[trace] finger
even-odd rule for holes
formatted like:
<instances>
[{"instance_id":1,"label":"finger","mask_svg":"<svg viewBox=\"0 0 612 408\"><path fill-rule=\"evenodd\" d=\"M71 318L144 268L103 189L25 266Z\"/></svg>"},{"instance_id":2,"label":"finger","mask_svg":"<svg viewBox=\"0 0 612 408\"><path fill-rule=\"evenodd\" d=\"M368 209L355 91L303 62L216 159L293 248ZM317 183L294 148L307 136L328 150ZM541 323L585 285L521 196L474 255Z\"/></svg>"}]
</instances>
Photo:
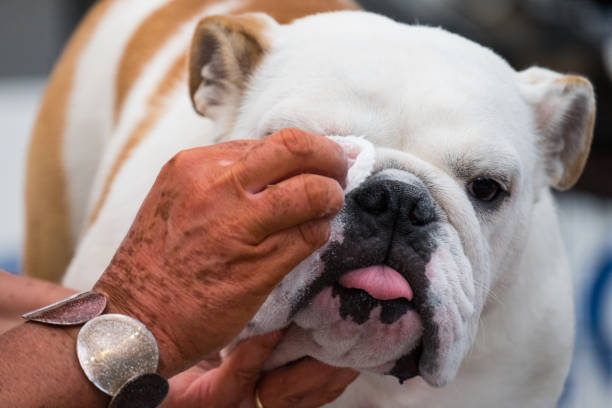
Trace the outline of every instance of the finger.
<instances>
[{"instance_id":1,"label":"finger","mask_svg":"<svg viewBox=\"0 0 612 408\"><path fill-rule=\"evenodd\" d=\"M348 384L354 380L358 374L354 370L334 367L325 364L311 358L305 358L289 366L279 368L268 373L261 379L257 387L260 400L266 408L279 408L294 407L298 408L320 406L338 397Z\"/></svg>"},{"instance_id":2,"label":"finger","mask_svg":"<svg viewBox=\"0 0 612 408\"><path fill-rule=\"evenodd\" d=\"M178 406L183 407L208 406L220 408L228 408L237 406L246 399L250 401L253 395L255 383L259 379L262 366L282 336L282 330L246 340L239 344L219 367L204 373L199 370L189 370L176 376L170 380L171 386L170 392L163 406Z\"/></svg>"},{"instance_id":3,"label":"finger","mask_svg":"<svg viewBox=\"0 0 612 408\"><path fill-rule=\"evenodd\" d=\"M280 231L269 236L258 245L258 259L249 260L251 267L248 272L241 276L244 288L249 288L249 295L260 297L264 300L283 277L293 269L308 256L327 242L331 233L330 223L328 219L318 219L301 224L295 227ZM265 273L251 273L254 271L265 271Z\"/></svg>"},{"instance_id":4,"label":"finger","mask_svg":"<svg viewBox=\"0 0 612 408\"><path fill-rule=\"evenodd\" d=\"M282 331L276 331L264 335L255 337L244 341L238 344L219 368L219 381L216 383L225 388L222 392L228 393L227 399L229 400L231 396L247 392L250 395L261 374L261 371L265 362L276 346L282 336Z\"/></svg>"},{"instance_id":5,"label":"finger","mask_svg":"<svg viewBox=\"0 0 612 408\"><path fill-rule=\"evenodd\" d=\"M349 369L336 369L340 371L337 374L333 375L329 382L324 383L321 387L312 392L307 392L302 401L296 408L308 408L319 407L332 402L341 396L349 385L359 376L359 372Z\"/></svg>"},{"instance_id":6,"label":"finger","mask_svg":"<svg viewBox=\"0 0 612 408\"><path fill-rule=\"evenodd\" d=\"M208 361L203 361L186 371L181 373L170 379L170 391L163 405L165 407L179 407L212 406L220 408L236 407L246 396L250 397L253 393L254 386L259 377L263 364L282 336L282 330L280 330L246 340L236 346L227 359L219 367L212 367Z\"/></svg>"},{"instance_id":7,"label":"finger","mask_svg":"<svg viewBox=\"0 0 612 408\"><path fill-rule=\"evenodd\" d=\"M242 160L236 163L235 175L239 182L246 191L253 193L261 191L265 186L276 183L281 180L302 173L311 173L327 176L335 179L342 184L345 180L348 167L346 156L342 148L336 143L323 136L290 128L275 133L263 140L256 146L250 150Z\"/></svg>"},{"instance_id":8,"label":"finger","mask_svg":"<svg viewBox=\"0 0 612 408\"><path fill-rule=\"evenodd\" d=\"M283 181L266 189L260 193L253 196L250 202L252 209L249 213L250 217L247 227L254 237L258 241L275 232L297 226L313 219L335 216L343 206L344 196L342 188L336 180L324 176L309 174L302 174Z\"/></svg>"}]
</instances>

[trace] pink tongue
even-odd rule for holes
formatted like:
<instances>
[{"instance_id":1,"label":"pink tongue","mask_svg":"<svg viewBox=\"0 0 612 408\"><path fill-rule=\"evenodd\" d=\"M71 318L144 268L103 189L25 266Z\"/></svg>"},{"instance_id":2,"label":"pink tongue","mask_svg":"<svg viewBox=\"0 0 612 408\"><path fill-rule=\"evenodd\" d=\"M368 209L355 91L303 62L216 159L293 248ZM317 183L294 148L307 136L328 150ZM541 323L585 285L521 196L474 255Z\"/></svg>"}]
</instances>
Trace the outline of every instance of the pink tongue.
<instances>
[{"instance_id":1,"label":"pink tongue","mask_svg":"<svg viewBox=\"0 0 612 408\"><path fill-rule=\"evenodd\" d=\"M372 297L381 300L388 300L400 298L405 298L410 302L413 297L413 292L406 280L394 269L385 265L376 265L352 271L344 275L339 279L339 283L346 288L354 288L364 290Z\"/></svg>"}]
</instances>

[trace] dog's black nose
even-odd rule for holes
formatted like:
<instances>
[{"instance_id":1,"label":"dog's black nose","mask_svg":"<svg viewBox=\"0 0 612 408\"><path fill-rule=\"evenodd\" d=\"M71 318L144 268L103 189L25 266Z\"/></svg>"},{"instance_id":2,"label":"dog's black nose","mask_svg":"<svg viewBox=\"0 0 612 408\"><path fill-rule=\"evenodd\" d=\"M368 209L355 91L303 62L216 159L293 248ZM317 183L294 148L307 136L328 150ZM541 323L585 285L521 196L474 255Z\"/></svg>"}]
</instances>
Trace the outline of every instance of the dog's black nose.
<instances>
[{"instance_id":1,"label":"dog's black nose","mask_svg":"<svg viewBox=\"0 0 612 408\"><path fill-rule=\"evenodd\" d=\"M405 181L381 176L374 176L367 180L351 194L360 211L380 220L384 223L393 222L394 227L404 229L427 225L435 220L436 216L434 203L425 186L417 179Z\"/></svg>"}]
</instances>

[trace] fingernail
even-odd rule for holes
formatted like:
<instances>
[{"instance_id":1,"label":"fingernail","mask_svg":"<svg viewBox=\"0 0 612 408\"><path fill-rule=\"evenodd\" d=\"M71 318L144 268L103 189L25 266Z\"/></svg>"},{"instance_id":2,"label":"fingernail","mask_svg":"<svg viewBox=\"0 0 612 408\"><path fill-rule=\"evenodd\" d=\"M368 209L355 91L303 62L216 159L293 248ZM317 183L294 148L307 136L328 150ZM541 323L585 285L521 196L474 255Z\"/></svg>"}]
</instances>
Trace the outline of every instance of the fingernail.
<instances>
[{"instance_id":1,"label":"fingernail","mask_svg":"<svg viewBox=\"0 0 612 408\"><path fill-rule=\"evenodd\" d=\"M346 154L348 159L353 160L351 161L355 162L358 156L361 152L361 150L360 146L356 145L350 145L352 146L347 146L345 149Z\"/></svg>"}]
</instances>

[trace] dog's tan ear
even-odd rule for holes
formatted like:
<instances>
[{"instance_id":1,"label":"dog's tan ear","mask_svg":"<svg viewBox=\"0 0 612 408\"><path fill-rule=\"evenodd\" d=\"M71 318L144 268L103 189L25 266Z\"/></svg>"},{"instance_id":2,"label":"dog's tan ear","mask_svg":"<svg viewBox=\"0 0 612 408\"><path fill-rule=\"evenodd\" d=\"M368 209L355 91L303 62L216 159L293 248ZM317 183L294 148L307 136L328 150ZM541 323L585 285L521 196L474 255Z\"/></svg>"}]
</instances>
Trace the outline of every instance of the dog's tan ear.
<instances>
[{"instance_id":1,"label":"dog's tan ear","mask_svg":"<svg viewBox=\"0 0 612 408\"><path fill-rule=\"evenodd\" d=\"M228 114L232 115L238 106L248 78L257 66L269 46L268 37L272 28L278 24L271 17L260 13L237 16L207 16L199 22L192 39L189 55L189 89L192 102L196 111L202 115L217 120L224 120L223 116Z\"/></svg>"},{"instance_id":2,"label":"dog's tan ear","mask_svg":"<svg viewBox=\"0 0 612 408\"><path fill-rule=\"evenodd\" d=\"M551 186L561 190L569 189L576 183L581 174L589 154L595 119L595 100L592 86L588 80L580 76L564 75L545 69L537 67L533 67L519 73L520 89L524 99L532 106L539 136L540 151L545 162Z\"/></svg>"}]
</instances>

